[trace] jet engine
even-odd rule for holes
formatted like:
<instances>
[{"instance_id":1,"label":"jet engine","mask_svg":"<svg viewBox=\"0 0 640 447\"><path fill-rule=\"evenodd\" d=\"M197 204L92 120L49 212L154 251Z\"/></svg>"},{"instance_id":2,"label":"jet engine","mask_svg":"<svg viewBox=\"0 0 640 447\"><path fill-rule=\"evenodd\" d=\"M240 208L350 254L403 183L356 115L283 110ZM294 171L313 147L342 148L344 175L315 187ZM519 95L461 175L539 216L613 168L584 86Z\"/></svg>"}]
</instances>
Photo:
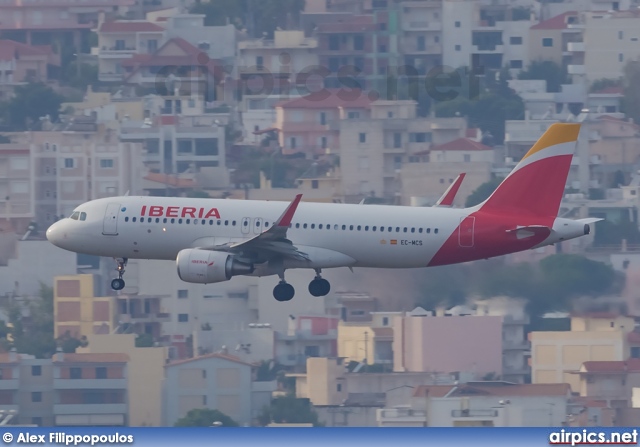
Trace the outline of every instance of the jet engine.
<instances>
[{"instance_id":1,"label":"jet engine","mask_svg":"<svg viewBox=\"0 0 640 447\"><path fill-rule=\"evenodd\" d=\"M178 275L182 281L203 284L214 283L226 281L237 275L247 275L253 273L254 269L253 265L240 261L234 256L227 253L197 249L184 249L178 253L176 260Z\"/></svg>"}]
</instances>

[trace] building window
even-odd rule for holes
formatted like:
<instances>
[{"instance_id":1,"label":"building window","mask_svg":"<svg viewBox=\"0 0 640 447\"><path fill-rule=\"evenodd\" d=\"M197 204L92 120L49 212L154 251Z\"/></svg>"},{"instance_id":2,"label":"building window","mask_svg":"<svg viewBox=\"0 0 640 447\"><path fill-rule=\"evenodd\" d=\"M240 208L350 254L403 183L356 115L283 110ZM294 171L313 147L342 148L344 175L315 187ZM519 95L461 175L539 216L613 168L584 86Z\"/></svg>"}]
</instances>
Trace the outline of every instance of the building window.
<instances>
[{"instance_id":1,"label":"building window","mask_svg":"<svg viewBox=\"0 0 640 447\"><path fill-rule=\"evenodd\" d=\"M402 144L402 137L401 133L394 133L394 140L393 147L396 148L401 148Z\"/></svg>"},{"instance_id":2,"label":"building window","mask_svg":"<svg viewBox=\"0 0 640 447\"><path fill-rule=\"evenodd\" d=\"M455 45L455 51L461 51L461 45Z\"/></svg>"},{"instance_id":3,"label":"building window","mask_svg":"<svg viewBox=\"0 0 640 447\"><path fill-rule=\"evenodd\" d=\"M460 21L456 21L455 23L455 27L458 28L462 27L461 26L461 22Z\"/></svg>"},{"instance_id":4,"label":"building window","mask_svg":"<svg viewBox=\"0 0 640 447\"><path fill-rule=\"evenodd\" d=\"M511 60L510 63L510 68L515 69L521 69L523 68L523 64L522 60Z\"/></svg>"},{"instance_id":5,"label":"building window","mask_svg":"<svg viewBox=\"0 0 640 447\"><path fill-rule=\"evenodd\" d=\"M389 318L387 317L383 317L382 322L383 326L388 326L389 324Z\"/></svg>"},{"instance_id":6,"label":"building window","mask_svg":"<svg viewBox=\"0 0 640 447\"><path fill-rule=\"evenodd\" d=\"M361 143L365 143L366 141L366 133L359 133L359 142Z\"/></svg>"},{"instance_id":7,"label":"building window","mask_svg":"<svg viewBox=\"0 0 640 447\"><path fill-rule=\"evenodd\" d=\"M347 117L348 115L348 119L358 119L359 117L359 112L348 112Z\"/></svg>"},{"instance_id":8,"label":"building window","mask_svg":"<svg viewBox=\"0 0 640 447\"><path fill-rule=\"evenodd\" d=\"M619 62L623 62L624 60L624 55L623 53L619 53L618 58Z\"/></svg>"},{"instance_id":9,"label":"building window","mask_svg":"<svg viewBox=\"0 0 640 447\"><path fill-rule=\"evenodd\" d=\"M618 31L618 39L622 40L624 36L624 35L623 31Z\"/></svg>"},{"instance_id":10,"label":"building window","mask_svg":"<svg viewBox=\"0 0 640 447\"><path fill-rule=\"evenodd\" d=\"M295 137L291 137L290 140L290 148L296 148L296 139Z\"/></svg>"},{"instance_id":11,"label":"building window","mask_svg":"<svg viewBox=\"0 0 640 447\"><path fill-rule=\"evenodd\" d=\"M323 137L325 136L321 137L321 146L323 149L327 148L327 137Z\"/></svg>"},{"instance_id":12,"label":"building window","mask_svg":"<svg viewBox=\"0 0 640 447\"><path fill-rule=\"evenodd\" d=\"M114 163L113 159L101 159L100 162L100 168L112 168L114 167Z\"/></svg>"},{"instance_id":13,"label":"building window","mask_svg":"<svg viewBox=\"0 0 640 447\"><path fill-rule=\"evenodd\" d=\"M178 298L180 299L184 299L188 298L188 290L184 289L180 290L178 290Z\"/></svg>"},{"instance_id":14,"label":"building window","mask_svg":"<svg viewBox=\"0 0 640 447\"><path fill-rule=\"evenodd\" d=\"M510 44L513 45L521 45L523 41L522 37L517 36L514 36L510 37Z\"/></svg>"},{"instance_id":15,"label":"building window","mask_svg":"<svg viewBox=\"0 0 640 447\"><path fill-rule=\"evenodd\" d=\"M31 401L34 402L42 402L42 392L38 391L36 392L32 392L31 395Z\"/></svg>"},{"instance_id":16,"label":"building window","mask_svg":"<svg viewBox=\"0 0 640 447\"><path fill-rule=\"evenodd\" d=\"M631 350L631 357L634 358L640 358L640 347L632 347Z\"/></svg>"},{"instance_id":17,"label":"building window","mask_svg":"<svg viewBox=\"0 0 640 447\"><path fill-rule=\"evenodd\" d=\"M99 379L106 379L107 377L107 368L105 367L96 367L96 378Z\"/></svg>"},{"instance_id":18,"label":"building window","mask_svg":"<svg viewBox=\"0 0 640 447\"><path fill-rule=\"evenodd\" d=\"M471 160L470 154L465 154L463 155L464 159L464 162L470 162Z\"/></svg>"},{"instance_id":19,"label":"building window","mask_svg":"<svg viewBox=\"0 0 640 447\"><path fill-rule=\"evenodd\" d=\"M65 158L64 161L64 167L67 168L74 168L74 159L72 158Z\"/></svg>"},{"instance_id":20,"label":"building window","mask_svg":"<svg viewBox=\"0 0 640 447\"><path fill-rule=\"evenodd\" d=\"M82 369L78 367L74 367L70 368L70 378L73 379L81 379L82 377Z\"/></svg>"},{"instance_id":21,"label":"building window","mask_svg":"<svg viewBox=\"0 0 640 447\"><path fill-rule=\"evenodd\" d=\"M324 112L320 112L319 115L319 120L321 125L326 125L326 113Z\"/></svg>"},{"instance_id":22,"label":"building window","mask_svg":"<svg viewBox=\"0 0 640 447\"><path fill-rule=\"evenodd\" d=\"M38 426L42 426L43 422L42 421L42 417L32 417L32 424Z\"/></svg>"},{"instance_id":23,"label":"building window","mask_svg":"<svg viewBox=\"0 0 640 447\"><path fill-rule=\"evenodd\" d=\"M40 365L33 365L31 369L31 375L34 376L41 376L42 374L42 369Z\"/></svg>"},{"instance_id":24,"label":"building window","mask_svg":"<svg viewBox=\"0 0 640 447\"><path fill-rule=\"evenodd\" d=\"M188 322L189 319L189 315L187 314L178 314L178 322Z\"/></svg>"},{"instance_id":25,"label":"building window","mask_svg":"<svg viewBox=\"0 0 640 447\"><path fill-rule=\"evenodd\" d=\"M542 42L543 47L552 47L553 45L553 38L544 38L543 37Z\"/></svg>"},{"instance_id":26,"label":"building window","mask_svg":"<svg viewBox=\"0 0 640 447\"><path fill-rule=\"evenodd\" d=\"M336 388L337 390L337 392L341 392L342 390L342 384L338 383Z\"/></svg>"}]
</instances>

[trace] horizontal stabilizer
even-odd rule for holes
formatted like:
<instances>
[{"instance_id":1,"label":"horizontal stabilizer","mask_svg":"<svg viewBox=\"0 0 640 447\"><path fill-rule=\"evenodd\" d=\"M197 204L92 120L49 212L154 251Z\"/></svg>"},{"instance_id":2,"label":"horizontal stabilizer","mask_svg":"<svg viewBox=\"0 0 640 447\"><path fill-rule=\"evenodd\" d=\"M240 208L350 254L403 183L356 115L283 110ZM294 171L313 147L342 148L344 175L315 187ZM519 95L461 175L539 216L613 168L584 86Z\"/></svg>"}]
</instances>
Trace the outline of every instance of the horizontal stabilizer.
<instances>
[{"instance_id":1,"label":"horizontal stabilizer","mask_svg":"<svg viewBox=\"0 0 640 447\"><path fill-rule=\"evenodd\" d=\"M551 234L552 229L548 226L536 225L532 225L528 226L519 226L514 229L506 230L507 233L515 233L518 240L519 239L523 239L534 236L543 235L547 235Z\"/></svg>"},{"instance_id":2,"label":"horizontal stabilizer","mask_svg":"<svg viewBox=\"0 0 640 447\"><path fill-rule=\"evenodd\" d=\"M447 189L442 196L436 203L433 207L451 207L457 194L459 189L466 174L462 172L451 185Z\"/></svg>"}]
</instances>

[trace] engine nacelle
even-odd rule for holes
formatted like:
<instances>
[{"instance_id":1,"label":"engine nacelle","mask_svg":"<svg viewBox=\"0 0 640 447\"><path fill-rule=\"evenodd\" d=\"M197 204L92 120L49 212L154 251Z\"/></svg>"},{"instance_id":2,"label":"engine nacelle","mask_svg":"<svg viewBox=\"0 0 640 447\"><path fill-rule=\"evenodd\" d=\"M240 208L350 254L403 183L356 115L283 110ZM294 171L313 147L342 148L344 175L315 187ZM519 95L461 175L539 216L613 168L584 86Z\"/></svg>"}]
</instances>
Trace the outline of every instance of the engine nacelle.
<instances>
[{"instance_id":1,"label":"engine nacelle","mask_svg":"<svg viewBox=\"0 0 640 447\"><path fill-rule=\"evenodd\" d=\"M206 284L226 281L237 275L247 275L253 273L254 269L253 265L242 262L232 255L226 253L206 250L194 249L184 249L178 253L176 260L178 275L182 281L193 283Z\"/></svg>"}]
</instances>

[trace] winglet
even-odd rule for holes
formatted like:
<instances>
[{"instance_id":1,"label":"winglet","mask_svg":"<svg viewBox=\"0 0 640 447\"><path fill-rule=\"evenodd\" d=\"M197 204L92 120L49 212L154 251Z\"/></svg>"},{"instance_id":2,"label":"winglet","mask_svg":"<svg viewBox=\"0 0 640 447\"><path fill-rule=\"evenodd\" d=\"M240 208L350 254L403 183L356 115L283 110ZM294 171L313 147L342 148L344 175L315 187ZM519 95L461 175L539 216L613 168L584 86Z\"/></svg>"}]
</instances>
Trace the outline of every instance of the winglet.
<instances>
[{"instance_id":1,"label":"winglet","mask_svg":"<svg viewBox=\"0 0 640 447\"><path fill-rule=\"evenodd\" d=\"M451 207L466 174L462 172L451 185L447 189L442 196L436 203L434 207Z\"/></svg>"},{"instance_id":2,"label":"winglet","mask_svg":"<svg viewBox=\"0 0 640 447\"><path fill-rule=\"evenodd\" d=\"M279 227L289 227L290 224L300 201L302 197L302 194L298 194L290 204L274 225L274 226Z\"/></svg>"}]
</instances>

